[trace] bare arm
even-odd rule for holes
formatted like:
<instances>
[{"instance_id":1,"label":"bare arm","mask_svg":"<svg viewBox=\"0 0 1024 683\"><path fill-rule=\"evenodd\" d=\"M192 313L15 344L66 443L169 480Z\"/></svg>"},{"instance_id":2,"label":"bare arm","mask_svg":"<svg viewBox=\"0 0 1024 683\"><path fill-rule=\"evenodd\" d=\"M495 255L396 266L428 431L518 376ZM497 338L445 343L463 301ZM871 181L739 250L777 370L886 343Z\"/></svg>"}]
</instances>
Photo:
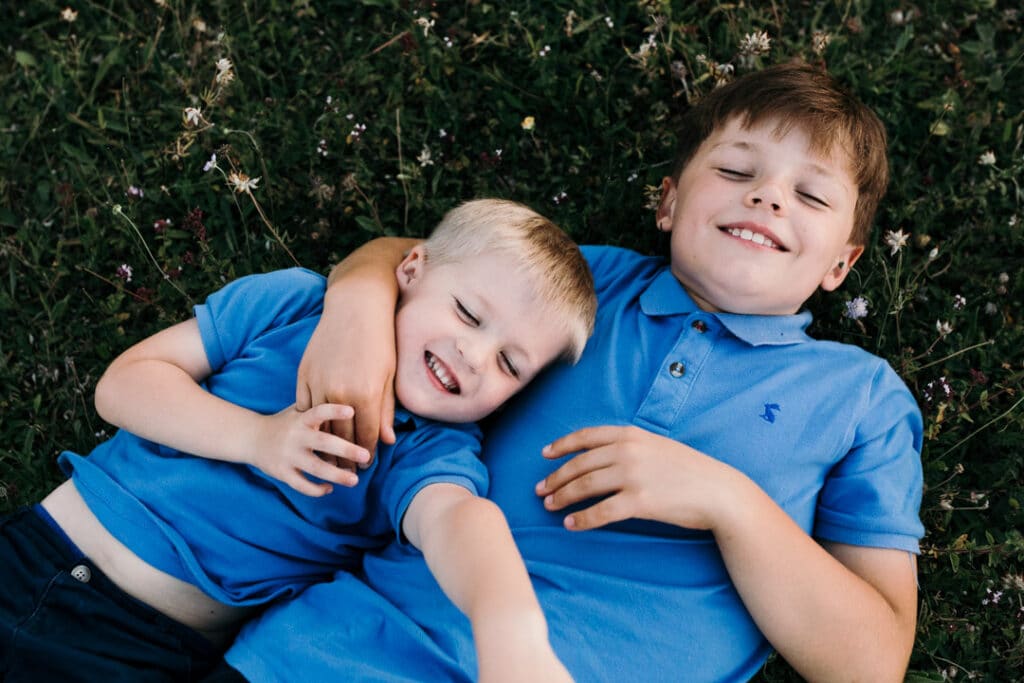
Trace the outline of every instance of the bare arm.
<instances>
[{"instance_id":1,"label":"bare arm","mask_svg":"<svg viewBox=\"0 0 1024 683\"><path fill-rule=\"evenodd\" d=\"M395 441L392 426L394 410L393 384L395 363L394 314L398 293L395 271L405 253L417 244L418 240L398 238L378 238L357 249L331 271L321 320L307 346L299 367L295 404L300 411L322 403L340 403L351 405L355 410L354 418L334 421L331 428L334 433L373 452L379 439L389 443Z\"/></svg>"},{"instance_id":2,"label":"bare arm","mask_svg":"<svg viewBox=\"0 0 1024 683\"><path fill-rule=\"evenodd\" d=\"M681 443L632 427L601 427L581 430L556 441L544 454L556 458L579 452L536 487L548 509L555 510L601 495L605 499L566 518L566 527L577 530L591 529L633 516L713 532L731 578L758 627L783 657L809 681L902 681L912 647L916 624L916 572L913 557L904 551L831 544L824 547L805 533L766 493L744 474Z\"/></svg>"},{"instance_id":3,"label":"bare arm","mask_svg":"<svg viewBox=\"0 0 1024 683\"><path fill-rule=\"evenodd\" d=\"M480 681L569 681L570 677L551 649L547 636L547 626L524 563L516 547L502 512L493 502L475 496L460 486L449 484L434 484L426 487L413 498L403 521L403 529L412 544L421 550L436 580L451 600L471 620L478 658Z\"/></svg>"},{"instance_id":4,"label":"bare arm","mask_svg":"<svg viewBox=\"0 0 1024 683\"><path fill-rule=\"evenodd\" d=\"M113 361L98 383L95 398L96 409L103 419L142 437L197 456L227 461L251 463L308 495L321 495L331 490L328 484L314 484L300 474L305 471L328 481L349 486L355 483L355 475L325 463L314 454L313 450L364 463L370 454L335 436L318 431L320 423L350 415L352 409L338 405L325 405L316 413L302 415L292 407L275 415L265 416L224 400L206 391L199 383L211 373L196 320L191 319L166 329L134 345Z\"/></svg>"}]
</instances>

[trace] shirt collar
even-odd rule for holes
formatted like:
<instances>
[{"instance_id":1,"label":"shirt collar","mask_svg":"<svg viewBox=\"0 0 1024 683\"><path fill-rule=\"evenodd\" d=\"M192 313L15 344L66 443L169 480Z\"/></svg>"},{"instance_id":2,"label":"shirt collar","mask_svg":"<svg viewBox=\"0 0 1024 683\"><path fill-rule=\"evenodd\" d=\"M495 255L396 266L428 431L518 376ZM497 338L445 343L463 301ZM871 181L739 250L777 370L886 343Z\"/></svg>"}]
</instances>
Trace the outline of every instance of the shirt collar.
<instances>
[{"instance_id":1,"label":"shirt collar","mask_svg":"<svg viewBox=\"0 0 1024 683\"><path fill-rule=\"evenodd\" d=\"M704 313L715 318L736 337L753 346L794 344L812 341L805 331L812 321L812 314L806 310L793 315L770 316L721 313ZM648 316L670 316L699 312L699 308L667 266L647 287L640 297L641 310Z\"/></svg>"}]
</instances>

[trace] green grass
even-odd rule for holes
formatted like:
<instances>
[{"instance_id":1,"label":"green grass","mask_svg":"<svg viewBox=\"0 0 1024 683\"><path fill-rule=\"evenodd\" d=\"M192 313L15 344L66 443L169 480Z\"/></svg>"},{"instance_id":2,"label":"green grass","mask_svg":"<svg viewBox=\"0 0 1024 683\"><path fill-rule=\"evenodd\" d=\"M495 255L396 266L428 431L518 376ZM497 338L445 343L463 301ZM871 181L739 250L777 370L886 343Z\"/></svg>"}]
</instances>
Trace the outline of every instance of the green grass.
<instances>
[{"instance_id":1,"label":"green grass","mask_svg":"<svg viewBox=\"0 0 1024 683\"><path fill-rule=\"evenodd\" d=\"M297 263L321 271L368 238L384 234L423 235L456 201L485 194L516 198L552 216L580 240L659 251L648 192L670 168L674 124L687 101L711 89L717 65L731 65L739 73L794 56L823 63L880 113L888 129L894 178L868 252L839 292L813 301L817 335L856 343L890 360L920 400L926 423L924 520L928 531L920 563L921 608L910 680L1023 680L1024 660L1024 484L1024 381L1022 191L1024 172L1024 15L1013 2L924 0L893 15L886 3L866 2L466 2L107 2L75 2L75 21L61 19L62 3L3 2L0 16L0 511L34 501L59 480L54 458L64 448L86 453L109 430L90 405L96 378L120 349L189 313L192 305L229 278ZM251 194L233 192L220 171L202 171L214 152L220 168L261 179ZM740 55L745 36L763 31L771 40L767 54ZM767 682L796 679L783 663L773 660L760 677ZM856 321L842 314L856 296L867 300L868 315ZM885 233L902 230L911 237L896 254L884 243ZM233 81L216 86L217 60L233 62ZM185 107L200 108L199 127L184 124Z\"/></svg>"}]
</instances>

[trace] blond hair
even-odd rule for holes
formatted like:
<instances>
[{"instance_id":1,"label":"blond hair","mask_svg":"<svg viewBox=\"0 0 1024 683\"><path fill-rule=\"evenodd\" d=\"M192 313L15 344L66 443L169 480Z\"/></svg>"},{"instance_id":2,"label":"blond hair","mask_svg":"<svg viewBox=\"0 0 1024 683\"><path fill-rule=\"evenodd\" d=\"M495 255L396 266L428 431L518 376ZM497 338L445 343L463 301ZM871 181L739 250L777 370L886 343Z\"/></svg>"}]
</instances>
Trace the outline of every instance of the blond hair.
<instances>
[{"instance_id":1,"label":"blond hair","mask_svg":"<svg viewBox=\"0 0 1024 683\"><path fill-rule=\"evenodd\" d=\"M553 222L524 205L513 201L494 199L479 199L466 202L448 212L424 243L426 263L436 265L463 261L485 253L498 253L515 261L532 284L537 295L542 298L563 323L570 341L562 356L574 364L578 360L593 329L597 306L592 277L588 266L577 245Z\"/></svg>"},{"instance_id":2,"label":"blond hair","mask_svg":"<svg viewBox=\"0 0 1024 683\"><path fill-rule=\"evenodd\" d=\"M866 245L877 208L886 191L889 175L886 131L878 116L824 71L801 62L791 62L776 65L743 76L710 92L684 115L679 131L675 173L677 178L701 145L713 132L739 115L744 127L752 127L768 121L778 122L776 135L784 135L793 125L807 133L815 152L827 154L838 146L848 157L852 176L857 185L858 193L850 242L856 245Z\"/></svg>"}]
</instances>

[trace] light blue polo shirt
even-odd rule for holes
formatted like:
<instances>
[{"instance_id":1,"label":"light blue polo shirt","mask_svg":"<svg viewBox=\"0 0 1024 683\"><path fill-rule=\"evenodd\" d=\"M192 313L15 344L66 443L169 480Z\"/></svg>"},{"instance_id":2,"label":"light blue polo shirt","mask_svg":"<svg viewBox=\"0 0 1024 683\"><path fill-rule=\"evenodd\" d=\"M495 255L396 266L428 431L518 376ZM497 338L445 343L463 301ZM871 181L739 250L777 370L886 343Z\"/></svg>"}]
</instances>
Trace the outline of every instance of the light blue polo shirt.
<instances>
[{"instance_id":1,"label":"light blue polo shirt","mask_svg":"<svg viewBox=\"0 0 1024 683\"><path fill-rule=\"evenodd\" d=\"M413 496L428 483L456 483L482 495L487 489L487 472L478 459L480 436L476 425L446 425L397 409L395 422L396 444L379 446L373 466L361 472L357 487L336 486L327 497L311 498L249 466L203 459L140 438L122 429L86 457L65 451L59 462L75 483L89 507L111 533L151 565L199 587L216 600L233 605L250 605L296 594L311 582L326 580L340 567L356 568L364 550L400 539L400 521ZM309 271L294 269L238 279L212 295L194 311L212 372L204 386L215 395L264 414L274 414L294 403L297 371L303 350L320 316L326 279Z\"/></svg>"},{"instance_id":2,"label":"light blue polo shirt","mask_svg":"<svg viewBox=\"0 0 1024 683\"><path fill-rule=\"evenodd\" d=\"M856 347L811 339L805 332L812 316L750 316L706 313L698 309L663 261L609 246L584 248L599 292L597 327L577 367L553 366L507 406L485 437L484 458L492 475L489 497L505 512L548 620L553 647L579 681L744 681L756 674L770 650L732 585L711 533L634 519L594 531L570 533L561 527L565 512L547 513L533 486L559 465L540 456L542 446L573 430L605 424L636 425L687 444L748 474L808 533L821 540L917 552L923 529L918 515L922 489L920 411L905 385L884 361ZM244 630L227 659L252 680L327 680L331 675L354 680L473 680L477 668L469 623L442 594L416 551L393 543L365 557L366 585L345 572L270 610Z\"/></svg>"}]
</instances>

